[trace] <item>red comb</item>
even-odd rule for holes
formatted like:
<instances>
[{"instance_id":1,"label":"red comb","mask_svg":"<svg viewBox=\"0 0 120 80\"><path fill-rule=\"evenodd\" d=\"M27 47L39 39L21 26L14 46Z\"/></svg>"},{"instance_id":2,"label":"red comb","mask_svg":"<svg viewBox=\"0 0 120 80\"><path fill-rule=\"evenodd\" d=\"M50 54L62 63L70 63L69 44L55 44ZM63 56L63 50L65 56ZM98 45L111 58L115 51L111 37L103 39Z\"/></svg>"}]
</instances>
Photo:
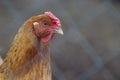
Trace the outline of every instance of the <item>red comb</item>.
<instances>
[{"instance_id":1,"label":"red comb","mask_svg":"<svg viewBox=\"0 0 120 80\"><path fill-rule=\"evenodd\" d=\"M60 20L54 15L53 14L53 13L49 11L50 12L46 12L43 14L45 14L51 18L54 24L58 26L59 28L61 25Z\"/></svg>"}]
</instances>

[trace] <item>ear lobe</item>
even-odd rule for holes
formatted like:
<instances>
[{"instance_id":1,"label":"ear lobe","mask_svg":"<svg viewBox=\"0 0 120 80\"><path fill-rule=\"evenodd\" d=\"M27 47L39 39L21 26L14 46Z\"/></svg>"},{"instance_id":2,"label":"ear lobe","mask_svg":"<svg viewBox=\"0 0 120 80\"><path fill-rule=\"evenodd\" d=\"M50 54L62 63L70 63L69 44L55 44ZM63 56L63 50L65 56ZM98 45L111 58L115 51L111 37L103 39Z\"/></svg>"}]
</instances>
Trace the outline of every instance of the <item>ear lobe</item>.
<instances>
[{"instance_id":1,"label":"ear lobe","mask_svg":"<svg viewBox=\"0 0 120 80\"><path fill-rule=\"evenodd\" d=\"M36 35L39 36L40 28L39 23L38 22L34 22L33 24L34 30Z\"/></svg>"},{"instance_id":2,"label":"ear lobe","mask_svg":"<svg viewBox=\"0 0 120 80\"><path fill-rule=\"evenodd\" d=\"M39 27L39 23L38 22L34 22L33 24L34 28L38 28Z\"/></svg>"},{"instance_id":3,"label":"ear lobe","mask_svg":"<svg viewBox=\"0 0 120 80\"><path fill-rule=\"evenodd\" d=\"M40 30L40 26L38 22L34 22L33 25L34 29L36 30Z\"/></svg>"}]
</instances>

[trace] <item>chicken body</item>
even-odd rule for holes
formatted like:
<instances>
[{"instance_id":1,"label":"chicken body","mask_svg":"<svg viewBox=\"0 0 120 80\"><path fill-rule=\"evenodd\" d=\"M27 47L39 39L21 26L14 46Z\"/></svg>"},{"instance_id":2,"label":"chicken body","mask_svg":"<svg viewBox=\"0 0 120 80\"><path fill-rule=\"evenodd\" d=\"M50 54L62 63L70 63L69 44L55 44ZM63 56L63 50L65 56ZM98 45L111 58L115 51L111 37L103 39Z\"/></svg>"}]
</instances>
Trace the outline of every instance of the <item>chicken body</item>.
<instances>
[{"instance_id":1,"label":"chicken body","mask_svg":"<svg viewBox=\"0 0 120 80\"><path fill-rule=\"evenodd\" d=\"M43 15L35 16L26 21L23 25L19 30L17 35L16 35L14 40L11 45L10 49L9 49L7 54L4 60L4 62L0 67L0 80L51 80L51 73L50 60L49 43L50 37L46 37L48 36L48 33L55 34L53 29L52 27L52 31L48 30L47 27L43 28L42 27L41 22L46 22L50 25L49 28L54 25L50 16L49 15L41 14ZM38 25L37 23L37 26L32 23L37 22L40 24ZM46 25L45 23L44 27ZM36 31L37 29L37 33Z\"/></svg>"}]
</instances>

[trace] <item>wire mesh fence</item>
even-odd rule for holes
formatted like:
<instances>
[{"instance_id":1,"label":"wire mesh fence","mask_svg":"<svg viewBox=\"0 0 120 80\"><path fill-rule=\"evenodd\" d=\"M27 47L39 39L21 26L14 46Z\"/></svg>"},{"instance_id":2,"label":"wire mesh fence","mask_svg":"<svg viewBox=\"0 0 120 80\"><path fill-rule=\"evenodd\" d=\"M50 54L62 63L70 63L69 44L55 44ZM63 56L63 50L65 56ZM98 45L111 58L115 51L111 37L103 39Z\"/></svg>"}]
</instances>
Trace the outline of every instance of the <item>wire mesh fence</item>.
<instances>
[{"instance_id":1,"label":"wire mesh fence","mask_svg":"<svg viewBox=\"0 0 120 80\"><path fill-rule=\"evenodd\" d=\"M120 78L120 62L119 58L120 54L119 50L120 46L120 35L119 37L120 30L119 26L120 16L120 9L119 2L115 2L115 0L71 0L67 1L61 0L22 0L18 1L14 0L10 1L11 0L1 0L0 3L1 7L0 8L0 24L0 40L1 56L3 56L4 57L9 47L9 46L13 39L15 34L16 34L18 29L25 20L34 15L43 13L45 11L51 11L57 15L61 20L62 22L62 26L65 34L66 35L57 37L56 39L51 42L51 51L53 79L54 80L119 80Z\"/></svg>"}]
</instances>

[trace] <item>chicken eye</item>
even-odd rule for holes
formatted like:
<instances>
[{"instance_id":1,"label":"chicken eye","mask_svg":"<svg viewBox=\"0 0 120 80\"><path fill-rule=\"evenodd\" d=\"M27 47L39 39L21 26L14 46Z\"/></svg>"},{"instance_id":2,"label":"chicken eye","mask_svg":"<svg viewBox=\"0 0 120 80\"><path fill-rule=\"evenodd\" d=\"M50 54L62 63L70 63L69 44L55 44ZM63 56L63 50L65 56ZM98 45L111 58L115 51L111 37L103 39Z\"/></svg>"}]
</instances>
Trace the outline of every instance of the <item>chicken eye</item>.
<instances>
[{"instance_id":1,"label":"chicken eye","mask_svg":"<svg viewBox=\"0 0 120 80\"><path fill-rule=\"evenodd\" d=\"M44 22L43 24L44 26L48 25L47 22Z\"/></svg>"}]
</instances>

